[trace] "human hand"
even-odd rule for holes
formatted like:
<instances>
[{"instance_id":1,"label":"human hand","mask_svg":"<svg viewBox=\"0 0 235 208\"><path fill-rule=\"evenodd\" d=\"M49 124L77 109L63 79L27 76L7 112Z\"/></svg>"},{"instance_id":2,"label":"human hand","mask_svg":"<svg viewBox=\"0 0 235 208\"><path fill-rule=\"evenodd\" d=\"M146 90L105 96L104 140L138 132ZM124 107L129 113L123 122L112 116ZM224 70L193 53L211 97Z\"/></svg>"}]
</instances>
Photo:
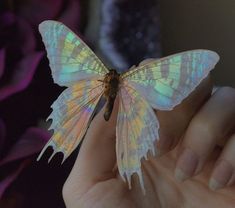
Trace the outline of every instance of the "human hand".
<instances>
[{"instance_id":1,"label":"human hand","mask_svg":"<svg viewBox=\"0 0 235 208\"><path fill-rule=\"evenodd\" d=\"M142 161L142 168L146 191L146 195L142 194L137 175L132 176L132 189L129 190L127 184L123 182L115 167L116 162L115 149L115 132L117 108L117 103L115 103L115 107L110 120L107 123L103 118L103 110L93 120L82 145L76 162L63 188L63 197L68 208L113 207L175 207L192 207L209 208L234 207L235 201L235 136L234 132L235 126L235 89L225 87L219 89L210 97L212 86L207 77L194 92L172 111L161 111L156 112L160 123L160 139L157 144L157 148L160 152L158 156L152 157L150 156L148 161ZM207 186L210 180L210 188Z\"/></svg>"}]
</instances>

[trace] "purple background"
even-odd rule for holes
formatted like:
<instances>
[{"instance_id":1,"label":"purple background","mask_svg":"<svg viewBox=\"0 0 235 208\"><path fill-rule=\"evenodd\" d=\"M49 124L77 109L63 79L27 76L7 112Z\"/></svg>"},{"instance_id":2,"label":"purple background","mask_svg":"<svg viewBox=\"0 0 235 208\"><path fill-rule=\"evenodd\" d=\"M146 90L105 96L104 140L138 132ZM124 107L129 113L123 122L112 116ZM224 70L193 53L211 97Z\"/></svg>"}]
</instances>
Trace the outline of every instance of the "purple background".
<instances>
[{"instance_id":1,"label":"purple background","mask_svg":"<svg viewBox=\"0 0 235 208\"><path fill-rule=\"evenodd\" d=\"M139 0L120 1L106 0L101 4L97 1L91 4L87 1L71 0L3 0L0 4L0 207L6 208L59 207L64 207L62 196L62 187L75 161L79 147L61 167L60 163L61 157L59 153L48 166L47 161L50 153L50 148L40 161L36 163L36 157L50 137L51 132L46 131L49 125L45 121L51 110L50 106L63 89L57 85L53 83L44 46L38 31L38 24L44 20L51 19L61 21L82 37L92 49L99 53L102 60L110 67L114 67L120 71L124 71L133 64L137 64L145 58L152 57L159 57L161 53L159 18L159 8L158 1L150 0L144 3ZM97 13L103 18L98 21L93 21ZM107 41L112 42L112 49L105 46ZM95 30L97 35L92 39Z\"/></svg>"}]
</instances>

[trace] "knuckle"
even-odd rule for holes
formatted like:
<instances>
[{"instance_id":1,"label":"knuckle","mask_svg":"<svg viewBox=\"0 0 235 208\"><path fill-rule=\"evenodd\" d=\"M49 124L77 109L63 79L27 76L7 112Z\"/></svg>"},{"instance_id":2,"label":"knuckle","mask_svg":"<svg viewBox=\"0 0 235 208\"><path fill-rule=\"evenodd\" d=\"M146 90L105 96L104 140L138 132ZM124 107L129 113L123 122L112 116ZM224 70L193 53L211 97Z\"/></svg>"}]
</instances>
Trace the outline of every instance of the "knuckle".
<instances>
[{"instance_id":1,"label":"knuckle","mask_svg":"<svg viewBox=\"0 0 235 208\"><path fill-rule=\"evenodd\" d=\"M62 188L62 195L64 202L67 208L68 207L74 207L74 204L79 205L81 203L82 199L82 193L77 182L73 182L75 181L69 176L64 184Z\"/></svg>"},{"instance_id":2,"label":"knuckle","mask_svg":"<svg viewBox=\"0 0 235 208\"><path fill-rule=\"evenodd\" d=\"M68 208L68 205L72 203L74 200L75 202L75 198L73 188L72 188L73 186L67 179L63 186L62 191L62 196L64 201Z\"/></svg>"},{"instance_id":3,"label":"knuckle","mask_svg":"<svg viewBox=\"0 0 235 208\"><path fill-rule=\"evenodd\" d=\"M66 204L66 201L68 201L70 197L70 189L68 183L67 182L67 180L63 186L62 191L62 196Z\"/></svg>"}]
</instances>

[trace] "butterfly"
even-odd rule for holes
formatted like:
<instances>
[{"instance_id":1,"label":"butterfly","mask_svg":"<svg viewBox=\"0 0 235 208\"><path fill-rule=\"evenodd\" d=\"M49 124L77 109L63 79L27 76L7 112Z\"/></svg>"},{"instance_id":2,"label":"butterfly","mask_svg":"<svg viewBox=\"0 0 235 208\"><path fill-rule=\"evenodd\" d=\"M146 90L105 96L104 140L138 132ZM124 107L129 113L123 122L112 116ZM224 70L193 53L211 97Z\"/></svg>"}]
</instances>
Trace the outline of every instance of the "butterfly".
<instances>
[{"instance_id":1,"label":"butterfly","mask_svg":"<svg viewBox=\"0 0 235 208\"><path fill-rule=\"evenodd\" d=\"M97 108L98 104L103 96L106 100L104 118L107 122L110 117L115 99L119 99L119 103L116 128L116 154L118 170L123 180L128 182L131 189L131 177L134 173L138 174L141 187L144 191L144 183L141 168L141 158L147 158L147 152L155 154L155 143L159 138L158 130L160 125L153 109L169 111L182 102L208 74L214 67L220 58L215 52L207 50L193 50L180 53L159 59L154 59L145 62L136 67L132 67L129 71L120 74L114 69L108 69L82 40L68 28L59 22L49 20L42 22L39 26L39 30L46 48L53 79L58 85L67 87L52 105L53 110L48 119L53 119L50 128L54 130L52 137L43 149L38 158L38 161L46 149L50 146L54 149L49 161L58 151L63 153L63 161L71 154L81 141L84 136Z\"/></svg>"}]
</instances>

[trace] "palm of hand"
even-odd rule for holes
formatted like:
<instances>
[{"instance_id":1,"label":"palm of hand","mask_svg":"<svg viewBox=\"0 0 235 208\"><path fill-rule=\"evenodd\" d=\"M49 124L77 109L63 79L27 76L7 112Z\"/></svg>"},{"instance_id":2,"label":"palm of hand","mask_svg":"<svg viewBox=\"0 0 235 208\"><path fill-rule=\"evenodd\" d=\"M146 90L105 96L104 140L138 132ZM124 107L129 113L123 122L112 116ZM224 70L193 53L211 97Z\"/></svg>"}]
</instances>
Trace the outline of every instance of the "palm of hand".
<instances>
[{"instance_id":1,"label":"palm of hand","mask_svg":"<svg viewBox=\"0 0 235 208\"><path fill-rule=\"evenodd\" d=\"M146 195L143 195L139 186L137 178L134 177L134 183L132 188L130 191L121 178L117 177L95 183L75 204L79 207L87 208L92 207L102 208L109 207L117 208L145 207L152 208L169 207L180 208L185 207L189 208L192 207L209 208L207 207L219 208L223 207L230 208L234 207L235 201L235 186L231 187L215 192L209 189L207 184L210 174L210 168L214 163L213 157L208 163L203 171L197 176L182 183L176 181L173 174L175 166L176 158L175 156L177 149L159 158L151 158L150 160L143 163L143 172L145 179ZM218 154L215 152L214 157Z\"/></svg>"},{"instance_id":2,"label":"palm of hand","mask_svg":"<svg viewBox=\"0 0 235 208\"><path fill-rule=\"evenodd\" d=\"M95 118L92 123L83 142L79 155L71 173L64 186L63 191L64 200L68 208L75 208L80 207L87 208L94 207L98 208L133 207L142 208L140 207L155 208L159 207L166 208L168 207L173 208L192 207L209 208L234 207L235 201L235 186L228 186L217 191L213 191L208 188L208 181L219 156L224 154L234 165L234 157L233 148L227 148L235 144L225 146L225 148L210 148L210 146L216 146L216 141L207 144L202 143L202 148L207 145L201 155L207 159L201 162L201 166L195 174L191 175L188 179L181 183L176 180L174 176L174 170L184 143L189 144L194 141L190 139L196 136L196 142L199 132L188 131L190 121L198 114L197 112L205 102L211 93L211 87L208 78L199 86L195 92L180 105L170 112L156 112L160 122L160 141L158 144L162 153L160 157L149 157L149 161L142 161L142 168L146 191L146 195L143 195L136 175L132 176L132 189L129 190L127 184L119 177L117 169L112 168L116 165L115 144L115 129L116 123L117 103L109 122L103 122L103 112L99 113ZM226 105L226 110L218 104L218 109L228 113L221 119L216 117L212 119L212 123L216 120L220 121L217 128L223 130L228 123L232 123L231 127L234 127L234 120L231 120L235 113L234 107L230 103L235 101L235 92L230 90L231 96L227 99L222 98L222 105ZM205 109L211 109L216 110L215 107L220 101L225 91L217 95L217 97L208 102ZM208 110L202 111L208 118L210 114L206 114ZM203 142L209 138L201 138ZM165 143L161 144L162 141L166 141ZM216 115L220 115L218 111ZM227 152L222 149L227 149ZM233 97L232 101L230 97Z\"/></svg>"}]
</instances>

